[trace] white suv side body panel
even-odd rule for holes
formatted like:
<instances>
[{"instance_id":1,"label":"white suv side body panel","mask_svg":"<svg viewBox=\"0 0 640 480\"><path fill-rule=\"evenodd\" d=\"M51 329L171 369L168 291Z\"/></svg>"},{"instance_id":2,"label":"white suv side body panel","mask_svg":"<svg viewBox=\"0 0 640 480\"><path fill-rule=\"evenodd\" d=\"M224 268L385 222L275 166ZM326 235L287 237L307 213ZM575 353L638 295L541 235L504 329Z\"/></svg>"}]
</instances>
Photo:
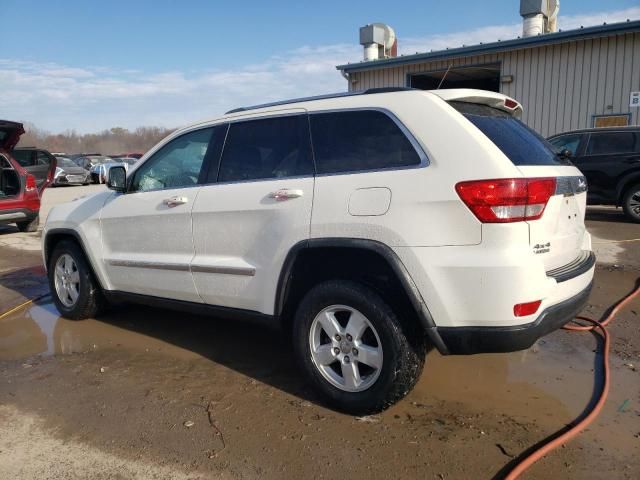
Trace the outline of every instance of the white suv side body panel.
<instances>
[{"instance_id":1,"label":"white suv side body panel","mask_svg":"<svg viewBox=\"0 0 640 480\"><path fill-rule=\"evenodd\" d=\"M428 159L429 166L353 173L354 174L317 175L311 231L311 238L341 237L346 238L364 238L378 241L390 246L422 246L475 245L481 242L481 225L472 212L460 201L451 179L517 177L523 176L512 163L502 159L502 153L467 121L437 96L424 92L417 94L412 95L380 94L350 99L349 104L356 108L382 109L392 113L421 146ZM350 197L357 189L384 187L391 191L390 209L384 215L354 216L349 213Z\"/></svg>"},{"instance_id":2,"label":"white suv side body panel","mask_svg":"<svg viewBox=\"0 0 640 480\"><path fill-rule=\"evenodd\" d=\"M67 203L58 205L50 210L42 234L42 250L45 267L47 267L45 256L46 252L45 245L49 232L57 230L63 230L75 232L82 244L101 286L108 290L112 289L110 279L105 270L102 258L102 246L100 220L101 210L105 202L116 194L111 191L106 191L79 198Z\"/></svg>"},{"instance_id":3,"label":"white suv side body panel","mask_svg":"<svg viewBox=\"0 0 640 480\"><path fill-rule=\"evenodd\" d=\"M101 213L102 243L102 256L103 266L114 290L192 302L201 302L194 284L190 270L190 263L194 253L191 219L191 211L201 186L192 187L116 194L106 201ZM177 196L185 200L184 204L169 206L165 201Z\"/></svg>"},{"instance_id":4,"label":"white suv side body panel","mask_svg":"<svg viewBox=\"0 0 640 480\"><path fill-rule=\"evenodd\" d=\"M201 298L208 304L251 310L273 315L277 284L284 261L291 248L297 243L308 239L313 199L314 177L302 177L207 185L202 188L192 213L195 253L192 263L193 278ZM301 196L280 201L269 197L271 193L282 189L298 190Z\"/></svg>"}]
</instances>

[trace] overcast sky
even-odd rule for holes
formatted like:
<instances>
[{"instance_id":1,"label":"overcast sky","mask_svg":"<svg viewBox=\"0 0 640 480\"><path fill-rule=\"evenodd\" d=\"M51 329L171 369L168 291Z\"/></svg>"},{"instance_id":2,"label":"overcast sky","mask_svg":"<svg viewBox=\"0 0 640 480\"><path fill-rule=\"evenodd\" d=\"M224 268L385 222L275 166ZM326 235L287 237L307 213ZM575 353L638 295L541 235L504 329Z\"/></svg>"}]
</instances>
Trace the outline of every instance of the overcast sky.
<instances>
[{"instance_id":1,"label":"overcast sky","mask_svg":"<svg viewBox=\"0 0 640 480\"><path fill-rule=\"evenodd\" d=\"M320 2L249 1L224 3L201 0L181 1L174 0L86 2L79 0L58 1L0 0L0 17L2 21L2 47L0 51L0 118L30 122L53 133L73 129L83 133L117 126L129 128L145 125L174 127L216 116L233 107L301 96L343 91L348 87L334 65L361 60L362 51L358 43L358 27L379 20L395 28L399 41L399 52L405 54L512 38L521 34L521 21L516 0L460 0L456 3L439 1L351 2L324 0ZM639 1L617 0L562 0L559 23L561 29L640 19Z\"/></svg>"}]
</instances>

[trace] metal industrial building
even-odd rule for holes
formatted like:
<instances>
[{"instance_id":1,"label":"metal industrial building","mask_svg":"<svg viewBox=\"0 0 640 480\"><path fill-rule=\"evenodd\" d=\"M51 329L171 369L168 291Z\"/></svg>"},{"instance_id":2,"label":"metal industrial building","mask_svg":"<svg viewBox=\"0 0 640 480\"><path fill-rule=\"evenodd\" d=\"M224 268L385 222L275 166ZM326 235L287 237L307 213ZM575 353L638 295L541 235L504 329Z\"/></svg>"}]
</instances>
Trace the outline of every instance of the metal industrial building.
<instances>
[{"instance_id":1,"label":"metal industrial building","mask_svg":"<svg viewBox=\"0 0 640 480\"><path fill-rule=\"evenodd\" d=\"M501 92L520 101L524 109L522 120L544 136L575 129L602 126L640 125L640 25L640 21L628 21L623 23L607 24L567 31L545 32L510 40L410 55L385 57L385 44L380 44L380 58L336 67L347 77L349 91L355 91L386 87L410 87L426 89L445 88L478 88ZM364 32L367 39L363 41L363 29L384 27L381 23L361 28L361 42L365 47L365 59L376 58L378 54L370 49L374 33ZM525 14L524 35L528 34ZM393 32L393 48L397 48Z\"/></svg>"}]
</instances>

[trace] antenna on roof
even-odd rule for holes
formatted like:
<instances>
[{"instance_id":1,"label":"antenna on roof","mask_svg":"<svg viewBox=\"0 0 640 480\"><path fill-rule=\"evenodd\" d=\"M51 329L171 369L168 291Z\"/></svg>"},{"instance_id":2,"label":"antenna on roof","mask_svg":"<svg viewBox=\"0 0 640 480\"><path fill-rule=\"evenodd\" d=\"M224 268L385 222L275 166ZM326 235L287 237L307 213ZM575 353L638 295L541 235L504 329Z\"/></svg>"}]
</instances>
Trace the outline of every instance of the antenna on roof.
<instances>
[{"instance_id":1,"label":"antenna on roof","mask_svg":"<svg viewBox=\"0 0 640 480\"><path fill-rule=\"evenodd\" d=\"M452 64L449 64L447 69L440 82L437 88L438 91L441 87L444 81L452 66Z\"/></svg>"}]
</instances>

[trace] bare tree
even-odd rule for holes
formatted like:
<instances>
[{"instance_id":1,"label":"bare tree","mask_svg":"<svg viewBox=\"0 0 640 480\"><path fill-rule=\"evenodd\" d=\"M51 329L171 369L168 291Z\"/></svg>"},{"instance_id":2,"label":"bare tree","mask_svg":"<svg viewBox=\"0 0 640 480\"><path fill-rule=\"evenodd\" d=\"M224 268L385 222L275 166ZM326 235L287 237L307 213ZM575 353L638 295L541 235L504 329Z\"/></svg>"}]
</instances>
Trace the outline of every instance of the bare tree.
<instances>
[{"instance_id":1,"label":"bare tree","mask_svg":"<svg viewBox=\"0 0 640 480\"><path fill-rule=\"evenodd\" d=\"M116 127L97 133L79 134L73 130L58 134L53 134L41 129L30 123L26 123L24 127L26 132L20 139L19 146L29 146L43 148L52 152L64 152L69 154L78 153L100 153L106 155L113 155L136 152L144 153L163 138L175 130L161 127L139 127L132 131L120 127Z\"/></svg>"}]
</instances>

